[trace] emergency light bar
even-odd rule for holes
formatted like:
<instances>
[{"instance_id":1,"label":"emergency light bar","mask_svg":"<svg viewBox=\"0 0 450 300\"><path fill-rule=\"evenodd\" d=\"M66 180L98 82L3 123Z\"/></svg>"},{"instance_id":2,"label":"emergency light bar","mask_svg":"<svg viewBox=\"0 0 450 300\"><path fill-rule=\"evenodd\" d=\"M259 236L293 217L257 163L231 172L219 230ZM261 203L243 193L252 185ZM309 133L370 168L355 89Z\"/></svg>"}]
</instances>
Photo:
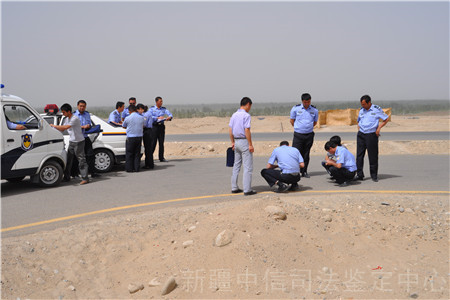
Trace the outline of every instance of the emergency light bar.
<instances>
[{"instance_id":1,"label":"emergency light bar","mask_svg":"<svg viewBox=\"0 0 450 300\"><path fill-rule=\"evenodd\" d=\"M47 104L44 109L44 112L48 114L57 114L59 110L58 106L55 104Z\"/></svg>"}]
</instances>

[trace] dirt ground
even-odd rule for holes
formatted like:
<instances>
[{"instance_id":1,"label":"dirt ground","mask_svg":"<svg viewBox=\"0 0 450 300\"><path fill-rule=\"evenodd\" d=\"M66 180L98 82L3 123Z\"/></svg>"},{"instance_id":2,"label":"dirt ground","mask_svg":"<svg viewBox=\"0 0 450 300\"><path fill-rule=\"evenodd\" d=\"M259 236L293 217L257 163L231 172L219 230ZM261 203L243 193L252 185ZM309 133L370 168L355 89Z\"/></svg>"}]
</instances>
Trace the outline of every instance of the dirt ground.
<instances>
[{"instance_id":1,"label":"dirt ground","mask_svg":"<svg viewBox=\"0 0 450 300\"><path fill-rule=\"evenodd\" d=\"M391 120L381 131L390 132L405 131L409 132L414 131L449 131L449 118L448 114L439 114L437 115L422 115L400 116L392 115ZM212 133L228 133L228 128L229 118L211 117L188 119L178 119L174 118L173 121L166 123L166 134L189 134ZM287 116L252 116L251 132L293 132L293 129ZM357 132L357 125L347 126L316 126L315 132L353 132Z\"/></svg>"},{"instance_id":2,"label":"dirt ground","mask_svg":"<svg viewBox=\"0 0 450 300\"><path fill-rule=\"evenodd\" d=\"M138 212L120 214L108 217L101 215L95 220L82 220L72 225L63 225L57 229L14 237L2 237L1 293L2 299L166 299L217 299L222 298L245 299L395 299L449 299L449 193L436 194L359 192L355 193L319 193L303 190L287 194L262 193L252 197L226 195L218 196L219 201L204 201L199 205L143 209ZM438 121L430 117L394 117L384 130L421 131L425 122L427 131L448 131L448 115ZM191 120L189 129L185 119L167 125L167 133L188 132L192 133L221 132L227 128L226 119L206 118L201 120ZM447 154L449 149L448 141L411 141L405 144L380 144L381 155L397 153L411 153L411 144L441 155L438 145ZM216 145L190 143L191 151L183 153L181 145L168 144L170 155L211 156L220 148ZM272 125L278 117L266 117L263 121L253 117L253 132L276 130ZM255 148L269 154L276 143L256 143ZM171 277L177 286L166 295L162 295L164 287ZM320 130L343 131L343 128L321 128ZM287 120L279 118L281 124Z\"/></svg>"},{"instance_id":3,"label":"dirt ground","mask_svg":"<svg viewBox=\"0 0 450 300\"><path fill-rule=\"evenodd\" d=\"M408 116L391 116L392 120L382 129L382 133L384 132L449 131L449 115L438 114L433 116L424 115ZM411 141L384 141L381 136L380 141L380 155L409 154L421 155L425 153L430 154L450 154L450 145L447 140ZM222 157L229 146L230 148L230 141L224 142L181 142L165 143L165 156L168 158L197 157ZM229 118L206 117L197 119L175 119L166 125L166 134L191 134L214 133L228 133L228 126ZM251 132L293 132L293 130L288 117L276 116L271 116L261 117L253 116ZM331 137L334 132L355 132L355 139L348 141L342 141L352 153L356 153L356 141L357 125L353 126L328 126L316 127L314 132L329 132ZM280 141L263 142L254 139L255 156L270 156L271 152L278 146ZM315 142L311 150L311 155L324 155L323 144Z\"/></svg>"},{"instance_id":4,"label":"dirt ground","mask_svg":"<svg viewBox=\"0 0 450 300\"><path fill-rule=\"evenodd\" d=\"M448 195L376 194L316 194L301 192L285 194L262 194L249 199L228 197L230 201L187 207L165 208L99 219L50 231L2 240L2 299L106 299L147 299L151 298L196 299L226 298L297 299L303 298L332 299L403 299L407 298L434 299L449 299ZM162 296L163 285L170 277L174 277L177 287L166 296ZM278 216L286 215L286 220L275 220L267 206L279 207ZM220 247L216 245L217 236L224 231L221 243L230 243ZM143 289L131 294L129 288L143 285Z\"/></svg>"}]
</instances>

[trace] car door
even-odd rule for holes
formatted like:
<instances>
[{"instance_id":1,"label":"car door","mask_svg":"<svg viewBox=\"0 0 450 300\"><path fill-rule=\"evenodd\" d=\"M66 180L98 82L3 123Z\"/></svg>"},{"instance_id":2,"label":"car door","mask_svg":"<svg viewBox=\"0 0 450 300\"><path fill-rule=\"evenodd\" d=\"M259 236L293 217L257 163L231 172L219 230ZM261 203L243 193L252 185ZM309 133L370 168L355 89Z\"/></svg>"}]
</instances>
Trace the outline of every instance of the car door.
<instances>
[{"instance_id":1,"label":"car door","mask_svg":"<svg viewBox=\"0 0 450 300\"><path fill-rule=\"evenodd\" d=\"M5 126L4 135L5 159L2 158L2 164L6 162L8 168L12 170L22 169L37 168L42 159L47 154L47 143L43 142L47 140L47 132L44 130L40 130L41 125L40 120L29 108L22 104L4 103L2 108L5 116L5 123L7 119L14 124L25 126L25 129L13 129L7 124L1 124Z\"/></svg>"}]
</instances>

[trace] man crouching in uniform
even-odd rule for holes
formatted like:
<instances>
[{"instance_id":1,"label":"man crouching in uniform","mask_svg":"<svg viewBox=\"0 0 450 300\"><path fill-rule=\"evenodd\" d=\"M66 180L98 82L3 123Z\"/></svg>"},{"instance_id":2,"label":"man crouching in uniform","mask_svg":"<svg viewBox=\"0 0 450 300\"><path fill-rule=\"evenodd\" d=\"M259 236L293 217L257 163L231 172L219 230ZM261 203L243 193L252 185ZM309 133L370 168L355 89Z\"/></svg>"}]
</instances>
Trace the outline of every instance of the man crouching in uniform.
<instances>
[{"instance_id":1,"label":"man crouching in uniform","mask_svg":"<svg viewBox=\"0 0 450 300\"><path fill-rule=\"evenodd\" d=\"M289 143L286 141L282 141L279 147L274 149L271 156L268 161L267 168L262 170L261 174L270 186L278 185L277 193L285 192L289 190L296 190L298 187L298 181L300 181L300 168L304 167L304 162L299 150L293 147L289 147ZM281 171L275 169L279 167ZM277 160L278 165L274 164Z\"/></svg>"},{"instance_id":2,"label":"man crouching in uniform","mask_svg":"<svg viewBox=\"0 0 450 300\"><path fill-rule=\"evenodd\" d=\"M336 160L330 159L332 158L327 158L325 164L328 168L328 170L333 178L337 181L336 182L340 187L344 187L348 186L350 181L354 179L356 168L356 164L355 159L352 153L344 147L339 145L333 141L327 141L324 147L327 152L335 156Z\"/></svg>"}]
</instances>

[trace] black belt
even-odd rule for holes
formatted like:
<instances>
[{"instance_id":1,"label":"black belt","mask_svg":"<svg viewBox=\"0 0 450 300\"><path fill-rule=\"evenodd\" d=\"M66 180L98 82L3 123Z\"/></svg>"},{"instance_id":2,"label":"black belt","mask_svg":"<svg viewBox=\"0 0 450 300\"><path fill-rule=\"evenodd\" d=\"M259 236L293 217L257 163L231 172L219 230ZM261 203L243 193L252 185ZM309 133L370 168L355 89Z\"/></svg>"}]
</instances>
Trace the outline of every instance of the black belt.
<instances>
[{"instance_id":1,"label":"black belt","mask_svg":"<svg viewBox=\"0 0 450 300\"><path fill-rule=\"evenodd\" d=\"M234 139L246 139L246 137L234 137Z\"/></svg>"},{"instance_id":2,"label":"black belt","mask_svg":"<svg viewBox=\"0 0 450 300\"><path fill-rule=\"evenodd\" d=\"M297 176L300 174L298 173L282 173L280 174L287 175Z\"/></svg>"}]
</instances>

